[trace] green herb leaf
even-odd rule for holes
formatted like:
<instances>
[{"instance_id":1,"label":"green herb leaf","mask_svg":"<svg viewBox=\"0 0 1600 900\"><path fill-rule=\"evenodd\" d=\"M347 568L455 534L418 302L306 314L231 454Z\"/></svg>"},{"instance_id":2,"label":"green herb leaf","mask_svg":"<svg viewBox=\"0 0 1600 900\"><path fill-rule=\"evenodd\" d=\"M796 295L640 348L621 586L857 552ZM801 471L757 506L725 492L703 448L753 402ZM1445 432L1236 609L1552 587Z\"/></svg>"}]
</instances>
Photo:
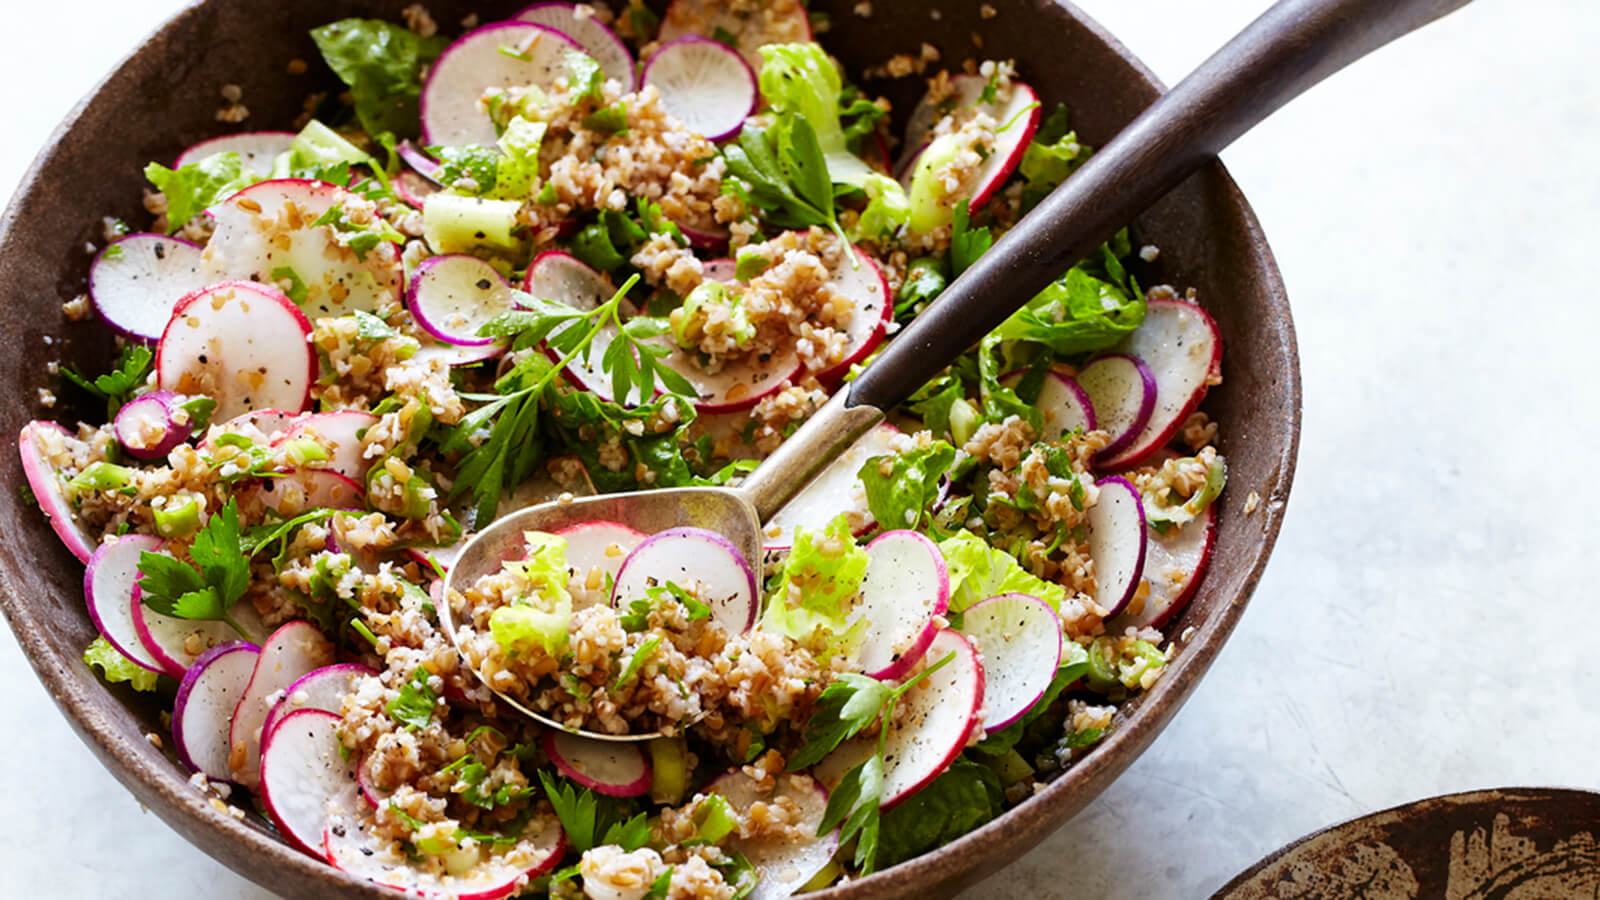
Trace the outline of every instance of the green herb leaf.
<instances>
[{"instance_id":1,"label":"green herb leaf","mask_svg":"<svg viewBox=\"0 0 1600 900\"><path fill-rule=\"evenodd\" d=\"M237 191L253 183L256 179L245 170L242 157L237 152L225 152L212 155L174 171L152 162L145 169L145 176L165 197L167 206L168 234L175 233L197 214Z\"/></svg>"},{"instance_id":2,"label":"green herb leaf","mask_svg":"<svg viewBox=\"0 0 1600 900\"><path fill-rule=\"evenodd\" d=\"M157 687L158 675L138 665L115 648L103 637L97 637L84 649L83 660L87 665L100 667L105 681L110 684L126 682L136 691L144 692L153 691Z\"/></svg>"},{"instance_id":3,"label":"green herb leaf","mask_svg":"<svg viewBox=\"0 0 1600 900\"><path fill-rule=\"evenodd\" d=\"M882 816L882 837L876 864L884 868L935 849L990 821L1003 811L1003 794L998 778L990 768L960 756L948 769L927 786Z\"/></svg>"},{"instance_id":4,"label":"green herb leaf","mask_svg":"<svg viewBox=\"0 0 1600 900\"><path fill-rule=\"evenodd\" d=\"M852 738L876 720L890 696L891 690L884 682L862 675L847 672L841 674L825 688L815 704L814 711L806 725L804 745L789 759L788 770L794 773L814 766L846 740Z\"/></svg>"},{"instance_id":5,"label":"green herb leaf","mask_svg":"<svg viewBox=\"0 0 1600 900\"><path fill-rule=\"evenodd\" d=\"M956 457L955 447L943 441L934 441L928 447L900 454L869 458L859 469L858 476L865 489L869 507L875 520L885 529L917 529L938 496L940 479L948 473Z\"/></svg>"},{"instance_id":6,"label":"green herb leaf","mask_svg":"<svg viewBox=\"0 0 1600 900\"><path fill-rule=\"evenodd\" d=\"M429 685L429 673L419 667L401 688L398 695L386 705L385 710L392 719L413 730L422 730L430 723L439 697Z\"/></svg>"},{"instance_id":7,"label":"green herb leaf","mask_svg":"<svg viewBox=\"0 0 1600 900\"><path fill-rule=\"evenodd\" d=\"M993 237L989 227L972 227L970 219L969 202L964 200L953 211L949 261L952 278L958 277L992 247Z\"/></svg>"},{"instance_id":8,"label":"green herb leaf","mask_svg":"<svg viewBox=\"0 0 1600 900\"><path fill-rule=\"evenodd\" d=\"M546 795L550 801L573 850L581 853L601 845L617 844L626 852L632 852L647 844L651 836L647 815L642 812L626 818L628 807L613 799L600 797L587 788L576 789L571 782L553 775L548 769L540 769L539 778Z\"/></svg>"},{"instance_id":9,"label":"green herb leaf","mask_svg":"<svg viewBox=\"0 0 1600 900\"><path fill-rule=\"evenodd\" d=\"M349 88L357 116L364 130L375 137L387 132L402 138L416 136L420 130L418 114L422 69L437 58L448 43L445 36L421 37L400 25L379 20L350 18L315 29L310 34L329 66Z\"/></svg>"}]
</instances>

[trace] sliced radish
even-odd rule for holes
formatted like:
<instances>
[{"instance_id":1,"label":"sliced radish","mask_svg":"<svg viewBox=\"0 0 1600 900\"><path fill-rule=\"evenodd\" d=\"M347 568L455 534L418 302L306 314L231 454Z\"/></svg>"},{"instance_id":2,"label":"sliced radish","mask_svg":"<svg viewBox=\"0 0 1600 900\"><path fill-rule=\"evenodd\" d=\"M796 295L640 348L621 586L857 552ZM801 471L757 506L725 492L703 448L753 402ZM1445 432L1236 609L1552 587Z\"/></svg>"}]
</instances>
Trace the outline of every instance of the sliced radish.
<instances>
[{"instance_id":1,"label":"sliced radish","mask_svg":"<svg viewBox=\"0 0 1600 900\"><path fill-rule=\"evenodd\" d=\"M439 188L425 177L414 171L401 171L391 178L391 184L401 201L415 209L420 210L424 207L428 197L438 192Z\"/></svg>"},{"instance_id":2,"label":"sliced radish","mask_svg":"<svg viewBox=\"0 0 1600 900\"><path fill-rule=\"evenodd\" d=\"M348 509L363 504L364 492L360 483L333 470L301 468L280 477L264 478L252 489L263 504L286 519L315 509Z\"/></svg>"},{"instance_id":3,"label":"sliced radish","mask_svg":"<svg viewBox=\"0 0 1600 900\"><path fill-rule=\"evenodd\" d=\"M950 589L947 565L936 544L922 534L909 530L886 531L867 545L868 565L860 590L860 601L847 620L852 628L858 621L864 630L854 659L869 676L885 680L897 680L915 668L939 631L941 617L948 609Z\"/></svg>"},{"instance_id":4,"label":"sliced radish","mask_svg":"<svg viewBox=\"0 0 1600 900\"><path fill-rule=\"evenodd\" d=\"M178 301L213 280L203 268L202 247L188 241L159 234L135 233L108 244L95 258L89 273L89 296L98 315L111 327L132 338L152 342L159 339Z\"/></svg>"},{"instance_id":5,"label":"sliced radish","mask_svg":"<svg viewBox=\"0 0 1600 900\"><path fill-rule=\"evenodd\" d=\"M407 305L420 327L442 343L479 347L496 343L496 338L479 337L478 330L492 319L515 308L515 291L489 263L469 255L453 254L430 258L422 263L413 275L407 294Z\"/></svg>"},{"instance_id":6,"label":"sliced radish","mask_svg":"<svg viewBox=\"0 0 1600 900\"><path fill-rule=\"evenodd\" d=\"M613 605L621 607L635 599L647 597L647 589L671 582L694 594L711 608L711 617L731 634L747 632L755 623L760 597L754 572L737 547L721 535L703 528L681 527L661 532L646 539L625 559L618 573L613 593Z\"/></svg>"},{"instance_id":7,"label":"sliced radish","mask_svg":"<svg viewBox=\"0 0 1600 900\"><path fill-rule=\"evenodd\" d=\"M805 368L794 350L787 349L763 359L752 356L727 362L717 373L706 372L693 353L677 346L669 334L656 339L672 349L660 362L683 376L695 391L694 404L698 412L712 414L736 412L751 408L762 399L801 379Z\"/></svg>"},{"instance_id":8,"label":"sliced radish","mask_svg":"<svg viewBox=\"0 0 1600 900\"><path fill-rule=\"evenodd\" d=\"M610 299L617 290L604 275L571 255L560 251L547 251L534 258L525 274L524 291L538 298L562 303L582 311L592 311ZM615 327L607 324L593 338L586 356L581 355L568 363L562 374L567 380L605 400L615 400L611 378L599 366L606 350L617 335ZM630 407L640 405L645 399L635 387L622 402ZM545 351L553 361L559 361L562 355L547 346Z\"/></svg>"},{"instance_id":9,"label":"sliced radish","mask_svg":"<svg viewBox=\"0 0 1600 900\"><path fill-rule=\"evenodd\" d=\"M403 140L397 146L396 151L398 156L416 173L436 187L439 187L436 176L440 163L410 140Z\"/></svg>"},{"instance_id":10,"label":"sliced radish","mask_svg":"<svg viewBox=\"0 0 1600 900\"><path fill-rule=\"evenodd\" d=\"M1140 591L1115 620L1108 625L1108 633L1121 633L1126 628L1162 628L1186 606L1195 593L1209 563L1216 539L1215 505L1179 529L1166 535L1151 531L1148 538L1143 574L1148 591Z\"/></svg>"},{"instance_id":11,"label":"sliced radish","mask_svg":"<svg viewBox=\"0 0 1600 900\"><path fill-rule=\"evenodd\" d=\"M340 716L323 710L305 709L286 714L262 749L259 784L263 803L281 833L306 853L323 859L323 833L330 817L330 804L346 807L352 804L358 791L354 758L346 758L337 732Z\"/></svg>"},{"instance_id":12,"label":"sliced radish","mask_svg":"<svg viewBox=\"0 0 1600 900\"><path fill-rule=\"evenodd\" d=\"M702 275L704 279L726 283L732 282L736 280L737 263L735 259L721 258L702 262Z\"/></svg>"},{"instance_id":13,"label":"sliced radish","mask_svg":"<svg viewBox=\"0 0 1600 900\"><path fill-rule=\"evenodd\" d=\"M1197 305L1179 299L1157 298L1148 300L1145 319L1138 329L1125 339L1120 349L1139 358L1148 366L1156 385L1154 409L1146 425L1128 445L1116 455L1097 460L1098 464L1107 469L1118 469L1134 465L1169 442L1201 402L1212 384L1220 381L1221 338L1214 319Z\"/></svg>"},{"instance_id":14,"label":"sliced radish","mask_svg":"<svg viewBox=\"0 0 1600 900\"><path fill-rule=\"evenodd\" d=\"M143 645L138 636L129 603L138 575L138 566L142 552L156 552L164 542L159 538L147 535L131 534L112 539L98 548L90 557L84 575L84 591L87 608L98 630L115 649L143 668L160 673L166 670Z\"/></svg>"},{"instance_id":15,"label":"sliced radish","mask_svg":"<svg viewBox=\"0 0 1600 900\"><path fill-rule=\"evenodd\" d=\"M1011 593L981 601L964 611L961 631L975 643L981 655L986 676L984 696L983 728L991 732L1002 729L1019 719L1038 702L1053 680L1059 667L1062 644L1061 622L1055 611L1043 601L1025 594Z\"/></svg>"},{"instance_id":16,"label":"sliced radish","mask_svg":"<svg viewBox=\"0 0 1600 900\"><path fill-rule=\"evenodd\" d=\"M258 178L267 178L272 172L276 158L290 149L297 136L294 132L262 131L238 133L210 139L191 146L182 153L175 162L175 168L197 163L206 158L220 153L233 152L238 153L242 159L244 171Z\"/></svg>"},{"instance_id":17,"label":"sliced radish","mask_svg":"<svg viewBox=\"0 0 1600 900\"><path fill-rule=\"evenodd\" d=\"M45 445L62 443L76 437L65 428L53 422L33 421L24 426L19 433L18 444L23 471L33 495L54 531L69 551L81 562L88 563L98 544L98 540L89 534L78 521L72 506L65 496L61 478L55 466L48 460Z\"/></svg>"},{"instance_id":18,"label":"sliced radish","mask_svg":"<svg viewBox=\"0 0 1600 900\"><path fill-rule=\"evenodd\" d=\"M825 382L842 377L854 365L867 357L880 344L893 317L893 307L887 283L881 269L871 257L859 248L850 247L859 265L853 265L848 257L842 259L831 269L832 286L851 301L855 306L850 320L843 330L848 339L843 358L839 362L817 374L818 379Z\"/></svg>"},{"instance_id":19,"label":"sliced radish","mask_svg":"<svg viewBox=\"0 0 1600 900\"><path fill-rule=\"evenodd\" d=\"M759 96L755 71L739 52L716 40L695 35L685 35L662 44L646 64L643 75L644 85L656 87L666 112L694 132L714 141L730 137L739 131L747 117L755 111Z\"/></svg>"},{"instance_id":20,"label":"sliced radish","mask_svg":"<svg viewBox=\"0 0 1600 900\"><path fill-rule=\"evenodd\" d=\"M140 396L124 404L118 411L114 419L114 430L120 445L132 456L146 460L163 458L174 448L188 439L192 433L188 415L179 408L184 399L172 391L158 390Z\"/></svg>"},{"instance_id":21,"label":"sliced radish","mask_svg":"<svg viewBox=\"0 0 1600 900\"><path fill-rule=\"evenodd\" d=\"M212 424L198 446L204 450L214 449L216 437L225 434L241 435L258 444L268 444L290 429L304 417L302 413L276 409L263 409L245 413L223 422Z\"/></svg>"},{"instance_id":22,"label":"sliced radish","mask_svg":"<svg viewBox=\"0 0 1600 900\"><path fill-rule=\"evenodd\" d=\"M859 523L853 530L858 536L871 529L875 522L867 505L865 492L858 475L861 466L870 458L895 454L894 440L901 435L900 430L885 422L862 436L773 515L764 526L764 548L768 550L786 550L793 546L795 529L818 530L824 528L843 512Z\"/></svg>"},{"instance_id":23,"label":"sliced radish","mask_svg":"<svg viewBox=\"0 0 1600 900\"><path fill-rule=\"evenodd\" d=\"M216 645L240 638L240 634L224 622L183 619L162 614L144 605L140 586L136 581L129 600L130 613L139 640L151 658L158 662L165 673L181 680L201 654ZM242 599L228 611L229 616L244 629L244 637L254 644L262 640L267 632L250 601Z\"/></svg>"},{"instance_id":24,"label":"sliced radish","mask_svg":"<svg viewBox=\"0 0 1600 900\"><path fill-rule=\"evenodd\" d=\"M378 675L377 671L357 662L325 666L314 670L298 679L285 690L282 699L273 705L262 725L261 731L264 739L269 738L277 722L289 713L303 709L316 709L340 714L345 696L354 691L357 684L365 678Z\"/></svg>"},{"instance_id":25,"label":"sliced radish","mask_svg":"<svg viewBox=\"0 0 1600 900\"><path fill-rule=\"evenodd\" d=\"M414 364L432 364L436 362L447 367L457 367L475 365L497 358L503 354L504 347L497 344L470 347L438 343L430 339L422 341L419 350L411 357Z\"/></svg>"},{"instance_id":26,"label":"sliced radish","mask_svg":"<svg viewBox=\"0 0 1600 900\"><path fill-rule=\"evenodd\" d=\"M234 751L229 761L234 780L253 790L259 783L262 728L271 709L281 697L281 693L304 675L333 662L334 647L313 624L303 621L293 621L277 629L261 646L261 653L247 689L234 710L228 743Z\"/></svg>"},{"instance_id":27,"label":"sliced radish","mask_svg":"<svg viewBox=\"0 0 1600 900\"><path fill-rule=\"evenodd\" d=\"M355 811L354 800L349 807L334 811L323 832L323 854L335 868L412 896L441 900L500 900L518 893L532 880L554 868L564 856L569 845L554 812L539 810L527 821L513 846L480 844L460 850L465 870L454 875L448 866L442 874L432 874L405 856L396 842L371 835L363 825L363 815Z\"/></svg>"},{"instance_id":28,"label":"sliced radish","mask_svg":"<svg viewBox=\"0 0 1600 900\"><path fill-rule=\"evenodd\" d=\"M1131 483L1119 477L1108 477L1097 482L1098 500L1086 513L1089 553L1094 566L1096 603L1107 610L1106 617L1114 616L1124 608L1138 589L1142 575L1146 551L1147 531L1141 495Z\"/></svg>"},{"instance_id":29,"label":"sliced radish","mask_svg":"<svg viewBox=\"0 0 1600 900\"><path fill-rule=\"evenodd\" d=\"M214 781L229 782L234 778L227 765L231 746L228 739L232 713L248 685L259 654L256 645L243 641L229 641L215 646L200 655L184 676L175 699L171 723L176 753L182 764Z\"/></svg>"},{"instance_id":30,"label":"sliced radish","mask_svg":"<svg viewBox=\"0 0 1600 900\"><path fill-rule=\"evenodd\" d=\"M793 829L789 833L798 837L741 838L736 835L728 839L729 848L743 855L754 868L759 880L746 900L781 900L794 894L826 866L838 848L838 830L821 837L816 836L826 811L829 793L815 778L801 774L778 775L773 789L764 791L741 769L736 769L708 783L703 793L719 795L736 810L748 810L757 802L773 804L786 799L784 806L795 810L795 817L787 824Z\"/></svg>"},{"instance_id":31,"label":"sliced radish","mask_svg":"<svg viewBox=\"0 0 1600 900\"><path fill-rule=\"evenodd\" d=\"M1073 377L1052 370L1046 375L1034 404L1042 419L1041 440L1056 441L1075 430L1089 431L1097 428L1097 419L1088 394ZM1004 386L1013 387L1023 379L1025 372L1008 373L1001 381Z\"/></svg>"},{"instance_id":32,"label":"sliced radish","mask_svg":"<svg viewBox=\"0 0 1600 900\"><path fill-rule=\"evenodd\" d=\"M226 418L253 410L274 409L302 410L309 403L309 389L317 375L317 359L309 344L310 321L285 295L273 288L250 282L225 282L192 293L178 303L157 348L156 361L159 388L185 394L210 396L217 401L216 416Z\"/></svg>"},{"instance_id":33,"label":"sliced radish","mask_svg":"<svg viewBox=\"0 0 1600 900\"><path fill-rule=\"evenodd\" d=\"M307 416L298 420L284 432L284 440L305 437L313 438L330 447L331 458L328 462L328 471L336 473L353 482L359 495L359 483L364 479L370 464L363 455L362 437L368 429L378 424L379 418L371 413L358 410L338 410Z\"/></svg>"},{"instance_id":34,"label":"sliced radish","mask_svg":"<svg viewBox=\"0 0 1600 900\"><path fill-rule=\"evenodd\" d=\"M728 251L731 231L719 225L711 225L702 220L695 224L674 220L692 248L710 255L722 255ZM731 270L728 278L719 280L732 280Z\"/></svg>"},{"instance_id":35,"label":"sliced radish","mask_svg":"<svg viewBox=\"0 0 1600 900\"><path fill-rule=\"evenodd\" d=\"M740 53L753 69L759 71L763 61L758 51L761 45L810 42L812 34L806 7L800 0L772 0L753 10L714 0L673 0L663 16L658 39L664 43L688 34L714 39L720 31L732 37Z\"/></svg>"},{"instance_id":36,"label":"sliced radish","mask_svg":"<svg viewBox=\"0 0 1600 900\"><path fill-rule=\"evenodd\" d=\"M992 197L1019 164L1037 129L1040 119L1040 106L1037 94L1025 83L1013 80L1010 91L987 102L982 96L988 85L988 79L978 74L961 74L950 78L956 107L975 107L995 122L995 145L990 149L970 190L963 196L945 196L945 205L952 208L962 199L967 199L972 209L978 209ZM932 104L926 96L908 119L905 147L917 148L913 155L920 155L928 149L930 133L950 107L948 97ZM901 162L905 177L912 178L919 169L910 157Z\"/></svg>"},{"instance_id":37,"label":"sliced radish","mask_svg":"<svg viewBox=\"0 0 1600 900\"><path fill-rule=\"evenodd\" d=\"M387 802L393 792L377 787L369 765L370 757L364 757L358 766L357 773L358 786L363 800L373 809L377 809Z\"/></svg>"},{"instance_id":38,"label":"sliced radish","mask_svg":"<svg viewBox=\"0 0 1600 900\"><path fill-rule=\"evenodd\" d=\"M1111 442L1098 453L1097 459L1112 458L1130 445L1145 428L1154 409L1157 387L1154 375L1142 360L1126 354L1117 353L1098 357L1086 365L1076 376L1076 381L1089 398L1095 421L1095 427L1110 434Z\"/></svg>"},{"instance_id":39,"label":"sliced radish","mask_svg":"<svg viewBox=\"0 0 1600 900\"><path fill-rule=\"evenodd\" d=\"M578 4L567 2L540 2L532 5L517 14L515 19L549 27L560 32L575 42L583 51L598 62L606 78L618 81L624 93L632 93L636 87L634 60L626 45L613 31L594 18L591 7L580 8Z\"/></svg>"},{"instance_id":40,"label":"sliced radish","mask_svg":"<svg viewBox=\"0 0 1600 900\"><path fill-rule=\"evenodd\" d=\"M598 741L552 729L544 733L541 743L543 750L562 774L581 785L601 794L617 797L639 796L648 792L651 784L651 768L648 759L638 743L622 743L614 741Z\"/></svg>"},{"instance_id":41,"label":"sliced radish","mask_svg":"<svg viewBox=\"0 0 1600 900\"><path fill-rule=\"evenodd\" d=\"M472 30L451 44L432 65L420 95L420 114L424 143L429 146L495 145L499 135L480 102L489 88L506 89L533 86L547 90L567 71L566 52L580 50L578 44L558 30L529 22L501 22Z\"/></svg>"},{"instance_id":42,"label":"sliced radish","mask_svg":"<svg viewBox=\"0 0 1600 900\"><path fill-rule=\"evenodd\" d=\"M607 602L610 598L605 585L614 584L626 557L647 538L645 534L620 523L601 521L575 525L556 533L567 541L566 560L573 584L575 605L581 605L577 601L593 598L593 602Z\"/></svg>"}]
</instances>

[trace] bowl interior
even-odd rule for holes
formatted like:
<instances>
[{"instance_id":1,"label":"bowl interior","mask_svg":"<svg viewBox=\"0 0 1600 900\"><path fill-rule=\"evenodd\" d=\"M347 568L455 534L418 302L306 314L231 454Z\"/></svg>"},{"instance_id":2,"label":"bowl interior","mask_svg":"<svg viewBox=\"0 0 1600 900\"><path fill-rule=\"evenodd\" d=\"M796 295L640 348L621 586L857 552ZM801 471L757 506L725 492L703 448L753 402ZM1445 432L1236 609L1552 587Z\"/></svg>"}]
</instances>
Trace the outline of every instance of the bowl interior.
<instances>
[{"instance_id":1,"label":"bowl interior","mask_svg":"<svg viewBox=\"0 0 1600 900\"><path fill-rule=\"evenodd\" d=\"M58 359L98 372L112 353L109 337L96 324L66 322L60 305L83 292L90 257L82 247L97 240L102 216L112 215L141 227L150 221L141 204L142 168L151 160L169 161L190 144L228 129L214 120L223 84L238 84L251 114L244 129L288 129L311 93L338 89L305 33L314 26L353 14L397 20L409 0L208 0L186 8L124 61L66 121L41 154L0 223L0 289L12 326L0 332L0 431L13 435L33 417L71 421L88 412L48 369ZM1230 486L1223 495L1217 548L1209 574L1191 606L1167 632L1181 647L1175 663L1154 689L1126 704L1111 735L1092 754L1024 805L947 847L882 874L834 888L815 897L892 897L950 893L1015 859L1089 802L1151 742L1196 685L1243 610L1277 534L1292 477L1299 427L1300 388L1292 322L1276 266L1247 203L1218 162L1189 180L1137 221L1134 241L1160 247L1158 261L1134 269L1142 283L1192 287L1223 330L1225 382L1210 392L1204 408L1221 424L1220 447L1229 459ZM82 567L57 541L44 518L13 489L0 502L0 519L11 539L0 543L0 602L30 661L73 727L120 781L185 837L240 873L287 895L389 897L285 846L261 821L234 819L209 807L173 759L143 737L166 732L158 713L170 701L103 686L79 659L95 632L82 603ZM1013 58L1050 109L1065 101L1081 139L1100 146L1158 95L1160 85L1127 51L1074 8L1047 0L990 0L998 15L984 19L977 4L946 4L936 19L924 3L875 0L871 18L855 16L853 0L813 0L810 7L832 19L824 41L853 77L893 55L933 44L952 68L967 58ZM520 4L434 1L428 6L446 32L473 11L489 22ZM870 92L886 94L903 114L923 91L921 78L863 83ZM0 453L6 484L24 484L18 457ZM63 403L49 410L38 403L41 387L60 393ZM287 74L295 58L311 63L307 74Z\"/></svg>"}]
</instances>

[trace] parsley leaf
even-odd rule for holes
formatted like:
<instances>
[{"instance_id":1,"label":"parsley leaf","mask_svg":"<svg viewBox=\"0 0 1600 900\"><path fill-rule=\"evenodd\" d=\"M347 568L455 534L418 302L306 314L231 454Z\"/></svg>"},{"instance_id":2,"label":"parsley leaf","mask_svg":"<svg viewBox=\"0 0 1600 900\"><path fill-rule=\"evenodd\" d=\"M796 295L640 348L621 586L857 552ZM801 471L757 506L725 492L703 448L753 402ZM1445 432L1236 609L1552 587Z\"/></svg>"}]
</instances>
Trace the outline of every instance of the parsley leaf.
<instances>
[{"instance_id":1,"label":"parsley leaf","mask_svg":"<svg viewBox=\"0 0 1600 900\"><path fill-rule=\"evenodd\" d=\"M736 142L723 150L729 173L745 184L749 200L764 211L769 222L785 228L805 228L814 225L827 226L846 241L836 217L832 182L815 130L805 118L792 115L768 127L746 122Z\"/></svg>"},{"instance_id":2,"label":"parsley leaf","mask_svg":"<svg viewBox=\"0 0 1600 900\"><path fill-rule=\"evenodd\" d=\"M236 502L231 498L225 507L213 515L197 533L190 548L191 564L186 564L164 553L141 552L138 585L142 603L158 612L183 619L223 621L244 637L244 629L228 615L228 610L244 595L249 583L249 558L242 550Z\"/></svg>"},{"instance_id":3,"label":"parsley leaf","mask_svg":"<svg viewBox=\"0 0 1600 900\"><path fill-rule=\"evenodd\" d=\"M392 719L414 730L421 730L430 723L439 697L429 686L429 675L425 669L418 668L401 688L398 696L386 705L385 710Z\"/></svg>"},{"instance_id":4,"label":"parsley leaf","mask_svg":"<svg viewBox=\"0 0 1600 900\"><path fill-rule=\"evenodd\" d=\"M865 461L857 473L864 487L870 509L876 521L887 529L917 529L938 497L940 479L948 473L956 458L956 448L941 440L935 440L928 447L902 454L874 457Z\"/></svg>"},{"instance_id":5,"label":"parsley leaf","mask_svg":"<svg viewBox=\"0 0 1600 900\"><path fill-rule=\"evenodd\" d=\"M949 254L949 259L952 278L960 275L993 246L993 235L988 227L972 227L970 217L969 201L964 201L953 210L953 224Z\"/></svg>"},{"instance_id":6,"label":"parsley leaf","mask_svg":"<svg viewBox=\"0 0 1600 900\"><path fill-rule=\"evenodd\" d=\"M640 812L626 819L629 807L609 798L600 797L588 788L574 789L572 782L554 776L547 770L539 770L539 779L546 795L550 801L573 849L581 853L598 846L616 844L626 852L633 852L650 841L651 832L646 813Z\"/></svg>"},{"instance_id":7,"label":"parsley leaf","mask_svg":"<svg viewBox=\"0 0 1600 900\"><path fill-rule=\"evenodd\" d=\"M107 418L112 418L124 403L131 399L132 393L144 384L151 368L154 356L150 348L141 344L129 344L121 350L116 368L106 374L98 376L91 381L69 366L61 366L60 371L65 378L90 394L107 402Z\"/></svg>"},{"instance_id":8,"label":"parsley leaf","mask_svg":"<svg viewBox=\"0 0 1600 900\"><path fill-rule=\"evenodd\" d=\"M788 771L799 771L814 766L846 740L853 737L875 721L888 698L891 689L883 682L857 673L842 673L821 693L805 729L805 743L789 760Z\"/></svg>"}]
</instances>

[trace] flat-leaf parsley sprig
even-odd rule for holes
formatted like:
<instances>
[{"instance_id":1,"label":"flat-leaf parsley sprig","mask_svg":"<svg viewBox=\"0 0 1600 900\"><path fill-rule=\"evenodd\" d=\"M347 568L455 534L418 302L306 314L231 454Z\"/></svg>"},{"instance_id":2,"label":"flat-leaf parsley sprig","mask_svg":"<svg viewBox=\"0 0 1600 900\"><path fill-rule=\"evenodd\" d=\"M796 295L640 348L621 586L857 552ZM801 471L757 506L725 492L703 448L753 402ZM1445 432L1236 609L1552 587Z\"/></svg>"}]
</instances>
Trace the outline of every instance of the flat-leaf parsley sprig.
<instances>
[{"instance_id":1,"label":"flat-leaf parsley sprig","mask_svg":"<svg viewBox=\"0 0 1600 900\"><path fill-rule=\"evenodd\" d=\"M192 563L186 563L166 554L144 551L140 555L138 584L142 602L156 612L183 619L222 621L248 640L249 634L227 613L249 587L250 556L242 551L241 534L236 503L231 498L223 509L211 516L195 535L189 551Z\"/></svg>"}]
</instances>

